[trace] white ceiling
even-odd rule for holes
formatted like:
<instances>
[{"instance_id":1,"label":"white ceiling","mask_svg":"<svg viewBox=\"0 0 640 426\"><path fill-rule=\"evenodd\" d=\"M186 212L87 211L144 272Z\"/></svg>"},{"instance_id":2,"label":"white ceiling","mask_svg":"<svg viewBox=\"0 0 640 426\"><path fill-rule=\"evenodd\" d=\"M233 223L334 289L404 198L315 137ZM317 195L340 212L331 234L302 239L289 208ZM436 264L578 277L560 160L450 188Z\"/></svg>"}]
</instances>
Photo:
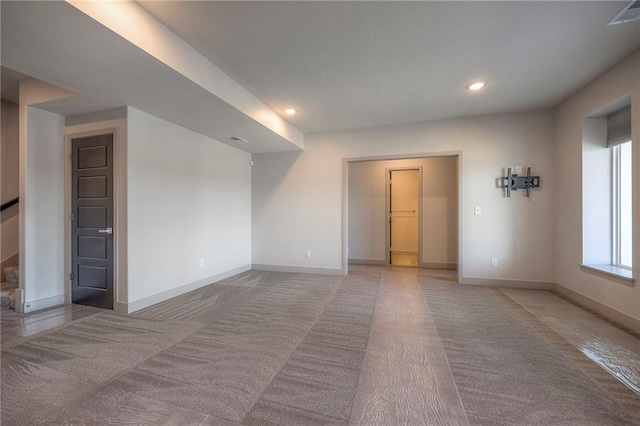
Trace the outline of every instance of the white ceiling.
<instances>
[{"instance_id":1,"label":"white ceiling","mask_svg":"<svg viewBox=\"0 0 640 426\"><path fill-rule=\"evenodd\" d=\"M67 116L129 105L248 152L259 153L301 149L303 132L376 126L550 107L554 106L640 46L640 22L609 26L605 25L627 2L121 2L116 3L66 2L1 2L3 96L16 97L16 80L28 75L78 94L73 97L38 106ZM490 82L481 93L469 93L464 86L475 78ZM227 139L235 134L251 142L240 145ZM290 105L300 112L290 118L281 111ZM296 127L284 121L275 111Z\"/></svg>"},{"instance_id":2,"label":"white ceiling","mask_svg":"<svg viewBox=\"0 0 640 426\"><path fill-rule=\"evenodd\" d=\"M605 25L628 2L604 1L582 2L220 2L138 1L141 6L248 90L277 112L291 105L300 112L287 120L305 132L364 127L549 107L556 105L592 79L640 47L640 22L609 26ZM474 79L484 79L490 84L480 93L469 93L464 86Z\"/></svg>"},{"instance_id":3,"label":"white ceiling","mask_svg":"<svg viewBox=\"0 0 640 426\"><path fill-rule=\"evenodd\" d=\"M39 104L39 108L67 116L88 113L124 105L129 105L242 150L253 153L272 152L301 149L295 142L295 132L277 132L283 127L278 116L233 81L231 86L220 72L215 75L217 86L209 90L201 84L215 67L203 58L196 73L185 66L192 57L184 56L189 46L177 44L171 37L185 43L133 3L98 3L80 2L79 8L67 2L54 1L28 2L23 1L11 2L1 1L1 62L9 78L12 70L75 93L75 97ZM158 57L136 43L135 37L128 38L107 26L108 19L134 31L140 38L160 37L164 44L154 38L151 47L159 47L165 58ZM104 20L100 22L80 9L97 9ZM238 135L252 143L239 143L227 138ZM254 109L254 116L240 109L238 105ZM174 64L180 60L181 70ZM262 123L259 115L267 117Z\"/></svg>"}]
</instances>

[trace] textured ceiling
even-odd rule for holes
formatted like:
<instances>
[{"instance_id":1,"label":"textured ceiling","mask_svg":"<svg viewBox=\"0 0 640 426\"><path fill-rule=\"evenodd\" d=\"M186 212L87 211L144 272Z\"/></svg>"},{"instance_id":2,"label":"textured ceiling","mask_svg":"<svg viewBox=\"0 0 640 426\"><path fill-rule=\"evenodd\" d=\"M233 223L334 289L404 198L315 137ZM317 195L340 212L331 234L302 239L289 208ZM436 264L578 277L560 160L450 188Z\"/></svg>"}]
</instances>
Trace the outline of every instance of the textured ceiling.
<instances>
[{"instance_id":1,"label":"textured ceiling","mask_svg":"<svg viewBox=\"0 0 640 426\"><path fill-rule=\"evenodd\" d=\"M305 132L376 126L555 106L586 83L640 47L640 22L611 26L605 24L627 3L613 1L585 2L164 2L139 1L140 5L247 89L276 111L292 106L300 112L287 120ZM469 93L464 86L473 79L484 79L490 83L481 93Z\"/></svg>"}]
</instances>

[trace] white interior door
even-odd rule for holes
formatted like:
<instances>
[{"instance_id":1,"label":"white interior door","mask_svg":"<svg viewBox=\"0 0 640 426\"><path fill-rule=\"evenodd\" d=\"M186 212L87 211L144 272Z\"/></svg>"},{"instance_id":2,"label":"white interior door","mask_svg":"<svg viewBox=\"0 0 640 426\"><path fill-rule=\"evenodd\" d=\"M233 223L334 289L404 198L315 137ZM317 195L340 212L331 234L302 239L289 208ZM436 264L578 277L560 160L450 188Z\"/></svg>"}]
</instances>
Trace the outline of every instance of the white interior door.
<instances>
[{"instance_id":1,"label":"white interior door","mask_svg":"<svg viewBox=\"0 0 640 426\"><path fill-rule=\"evenodd\" d=\"M419 266L419 207L420 193L419 170L390 170L390 239L390 254L391 264L395 266Z\"/></svg>"}]
</instances>

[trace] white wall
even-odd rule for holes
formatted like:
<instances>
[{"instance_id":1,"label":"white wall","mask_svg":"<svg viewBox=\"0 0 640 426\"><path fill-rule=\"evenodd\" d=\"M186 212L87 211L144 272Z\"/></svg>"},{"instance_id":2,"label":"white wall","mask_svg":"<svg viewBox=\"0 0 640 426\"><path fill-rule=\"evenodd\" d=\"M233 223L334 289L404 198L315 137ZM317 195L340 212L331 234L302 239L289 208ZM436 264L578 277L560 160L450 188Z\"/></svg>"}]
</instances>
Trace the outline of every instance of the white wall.
<instances>
[{"instance_id":1,"label":"white wall","mask_svg":"<svg viewBox=\"0 0 640 426\"><path fill-rule=\"evenodd\" d=\"M64 164L64 132L65 120L62 116L30 107L26 107L26 134L24 182L26 198L21 195L20 210L24 209L24 244L21 251L21 271L25 280L25 296L24 300L27 305L26 311L34 310L62 303L64 298L66 280L64 274Z\"/></svg>"},{"instance_id":2,"label":"white wall","mask_svg":"<svg viewBox=\"0 0 640 426\"><path fill-rule=\"evenodd\" d=\"M430 154L461 152L462 191L461 270L463 282L486 282L480 278L552 282L554 277L553 212L554 173L553 166L553 117L551 111L537 111L366 129L311 134L305 136L305 151L301 153L278 153L254 155L255 165L252 176L253 190L253 263L291 267L322 268L332 273L343 267L343 159L400 155L412 157ZM496 186L496 180L508 165L532 166L534 175L541 175L542 186L528 200L520 190L507 200ZM490 267L490 257L499 257L499 267ZM474 206L482 206L482 215L473 214ZM305 249L312 249L313 257L305 258Z\"/></svg>"},{"instance_id":3,"label":"white wall","mask_svg":"<svg viewBox=\"0 0 640 426\"><path fill-rule=\"evenodd\" d=\"M29 106L56 99L72 96L71 92L33 78L20 80L19 93L19 245L21 267L19 279L19 288L16 292L16 312L28 312L64 303L64 296L66 279L64 269L64 117Z\"/></svg>"},{"instance_id":4,"label":"white wall","mask_svg":"<svg viewBox=\"0 0 640 426\"><path fill-rule=\"evenodd\" d=\"M421 207L422 223L422 238L421 263L456 266L458 258L458 241L457 170L456 157L432 157L415 159L355 162L348 165L348 205L349 259L384 261L387 253L385 248L386 220L385 200L386 168L399 167L423 167L423 203Z\"/></svg>"},{"instance_id":5,"label":"white wall","mask_svg":"<svg viewBox=\"0 0 640 426\"><path fill-rule=\"evenodd\" d=\"M107 121L123 119L126 119L127 115L127 107L121 107L100 111L76 115L66 117L66 126L75 126L85 124L97 123Z\"/></svg>"},{"instance_id":6,"label":"white wall","mask_svg":"<svg viewBox=\"0 0 640 426\"><path fill-rule=\"evenodd\" d=\"M612 231L612 170L611 153L606 144L607 125L606 117L585 119L583 123L583 147L582 168L583 172L582 186L583 190L582 209L582 234L584 249L582 253L582 262L591 265L605 265L611 263Z\"/></svg>"},{"instance_id":7,"label":"white wall","mask_svg":"<svg viewBox=\"0 0 640 426\"><path fill-rule=\"evenodd\" d=\"M556 283L561 286L633 318L640 319L640 289L637 281L633 287L585 272L578 266L582 258L582 181L583 119L625 95L632 94L632 112L633 166L634 176L640 175L640 106L640 52L636 52L592 82L557 108L556 112L555 151L557 180L555 209L556 225ZM633 200L634 233L633 262L635 266L634 277L638 278L638 265L640 265L640 187L639 180L634 177Z\"/></svg>"},{"instance_id":8,"label":"white wall","mask_svg":"<svg viewBox=\"0 0 640 426\"><path fill-rule=\"evenodd\" d=\"M251 181L250 154L236 149L135 109L128 107L127 169L128 253L128 303L136 309L160 299L185 286L211 283L213 277L251 266ZM199 259L205 259L204 267L199 266Z\"/></svg>"},{"instance_id":9,"label":"white wall","mask_svg":"<svg viewBox=\"0 0 640 426\"><path fill-rule=\"evenodd\" d=\"M19 110L17 105L10 102L1 101L1 183L0 196L2 204L19 196ZM2 212L0 255L0 261L3 262L17 253L19 249L19 227L18 206L14 206Z\"/></svg>"}]
</instances>

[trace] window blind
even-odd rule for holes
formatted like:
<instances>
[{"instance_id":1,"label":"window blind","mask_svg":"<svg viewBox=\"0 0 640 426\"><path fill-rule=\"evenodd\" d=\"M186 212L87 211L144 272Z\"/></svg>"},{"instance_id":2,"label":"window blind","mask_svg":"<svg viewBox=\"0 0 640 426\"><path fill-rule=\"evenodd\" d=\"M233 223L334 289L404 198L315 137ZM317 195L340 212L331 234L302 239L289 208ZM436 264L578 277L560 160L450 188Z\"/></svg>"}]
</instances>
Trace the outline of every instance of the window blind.
<instances>
[{"instance_id":1,"label":"window blind","mask_svg":"<svg viewBox=\"0 0 640 426\"><path fill-rule=\"evenodd\" d=\"M607 115L607 146L611 147L631 140L631 105L628 105Z\"/></svg>"}]
</instances>

